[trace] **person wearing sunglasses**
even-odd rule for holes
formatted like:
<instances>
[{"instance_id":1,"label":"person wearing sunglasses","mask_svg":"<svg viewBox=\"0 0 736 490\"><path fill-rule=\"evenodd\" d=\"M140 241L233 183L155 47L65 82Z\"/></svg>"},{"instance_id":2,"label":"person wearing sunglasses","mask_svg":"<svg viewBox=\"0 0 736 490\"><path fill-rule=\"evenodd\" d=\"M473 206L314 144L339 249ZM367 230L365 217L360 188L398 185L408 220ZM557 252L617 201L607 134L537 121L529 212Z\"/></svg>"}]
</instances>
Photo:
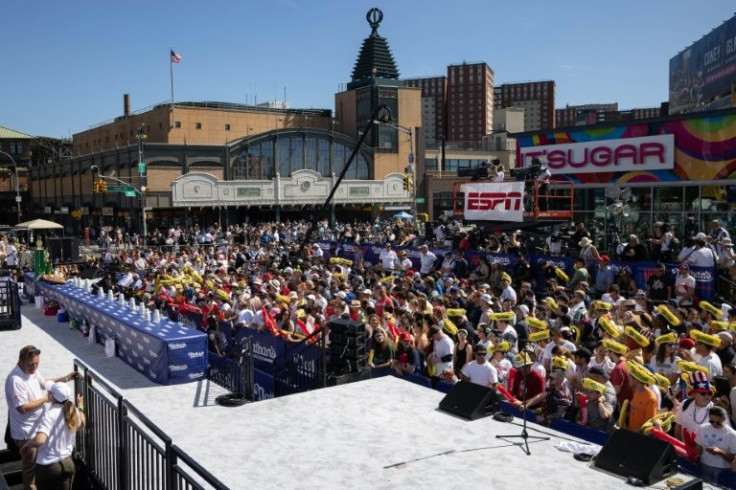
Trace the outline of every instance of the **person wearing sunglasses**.
<instances>
[{"instance_id":1,"label":"person wearing sunglasses","mask_svg":"<svg viewBox=\"0 0 736 490\"><path fill-rule=\"evenodd\" d=\"M688 379L690 388L687 399L683 401L681 408L677 413L675 417L675 437L688 443L691 444L693 434L697 433L698 429L704 424L708 422L709 410L714 406L713 401L713 394L708 375L701 371L695 371L690 374Z\"/></svg>"},{"instance_id":2,"label":"person wearing sunglasses","mask_svg":"<svg viewBox=\"0 0 736 490\"><path fill-rule=\"evenodd\" d=\"M461 371L460 378L465 381L492 388L499 382L497 369L488 361L488 352L485 346L480 345L476 345L473 351L475 359L464 365Z\"/></svg>"},{"instance_id":3,"label":"person wearing sunglasses","mask_svg":"<svg viewBox=\"0 0 736 490\"><path fill-rule=\"evenodd\" d=\"M695 441L696 445L696 450L700 458L703 479L716 484L720 475L724 469L730 468L736 454L736 433L727 421L727 412L721 407L714 406L708 410L708 422L701 425L697 433Z\"/></svg>"}]
</instances>

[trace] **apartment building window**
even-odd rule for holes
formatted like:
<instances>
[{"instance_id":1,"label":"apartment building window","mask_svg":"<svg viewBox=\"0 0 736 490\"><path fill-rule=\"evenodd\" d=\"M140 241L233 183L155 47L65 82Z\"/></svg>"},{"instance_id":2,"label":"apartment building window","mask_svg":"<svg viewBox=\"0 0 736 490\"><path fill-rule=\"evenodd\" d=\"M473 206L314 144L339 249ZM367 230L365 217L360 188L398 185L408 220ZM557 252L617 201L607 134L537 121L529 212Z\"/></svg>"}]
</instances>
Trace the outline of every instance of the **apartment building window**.
<instances>
[{"instance_id":1,"label":"apartment building window","mask_svg":"<svg viewBox=\"0 0 736 490\"><path fill-rule=\"evenodd\" d=\"M196 122L198 123L195 123L195 127L196 129L200 129L202 128L202 124L200 122Z\"/></svg>"},{"instance_id":2,"label":"apartment building window","mask_svg":"<svg viewBox=\"0 0 736 490\"><path fill-rule=\"evenodd\" d=\"M230 131L231 127L231 125L229 124L225 124L225 131Z\"/></svg>"},{"instance_id":3,"label":"apartment building window","mask_svg":"<svg viewBox=\"0 0 736 490\"><path fill-rule=\"evenodd\" d=\"M176 128L181 128L181 122L179 121L175 121L174 126Z\"/></svg>"},{"instance_id":4,"label":"apartment building window","mask_svg":"<svg viewBox=\"0 0 736 490\"><path fill-rule=\"evenodd\" d=\"M22 154L23 152L23 143L21 142L10 142L10 153L13 154Z\"/></svg>"}]
</instances>

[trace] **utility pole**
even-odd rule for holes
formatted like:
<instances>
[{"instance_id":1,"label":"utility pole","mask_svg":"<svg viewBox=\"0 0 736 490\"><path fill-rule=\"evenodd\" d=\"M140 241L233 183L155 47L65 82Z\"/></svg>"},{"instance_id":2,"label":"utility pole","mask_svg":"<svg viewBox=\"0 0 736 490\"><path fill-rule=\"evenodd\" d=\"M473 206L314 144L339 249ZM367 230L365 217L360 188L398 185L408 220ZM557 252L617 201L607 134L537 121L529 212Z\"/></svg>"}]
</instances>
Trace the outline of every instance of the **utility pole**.
<instances>
[{"instance_id":1,"label":"utility pole","mask_svg":"<svg viewBox=\"0 0 736 490\"><path fill-rule=\"evenodd\" d=\"M147 182L147 170L146 165L143 159L143 141L146 137L143 131L143 125L138 130L137 134L138 144L138 167L140 196L141 216L141 237L143 246L145 246L147 235L146 208Z\"/></svg>"}]
</instances>

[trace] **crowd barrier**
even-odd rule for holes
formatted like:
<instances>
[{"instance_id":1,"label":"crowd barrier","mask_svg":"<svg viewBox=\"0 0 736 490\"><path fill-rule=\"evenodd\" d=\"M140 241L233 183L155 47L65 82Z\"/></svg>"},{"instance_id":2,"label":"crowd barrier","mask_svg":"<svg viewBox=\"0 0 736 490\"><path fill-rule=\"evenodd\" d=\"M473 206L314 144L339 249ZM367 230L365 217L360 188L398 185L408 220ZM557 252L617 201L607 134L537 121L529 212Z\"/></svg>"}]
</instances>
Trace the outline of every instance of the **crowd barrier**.
<instances>
[{"instance_id":1,"label":"crowd barrier","mask_svg":"<svg viewBox=\"0 0 736 490\"><path fill-rule=\"evenodd\" d=\"M355 261L357 248L361 251L364 261L373 264L380 264L380 254L384 249L384 245L367 243L358 245L350 242L337 242L337 246L334 250L330 242L318 242L327 259L333 254ZM563 270L572 278L574 271L574 259L568 256L553 256L541 254L526 254L526 258L531 265L532 275L537 284L537 290L545 289L547 280L543 266L550 263ZM690 272L696 280L696 296L702 300L711 301L715 299L717 275L717 270L713 267L696 267L692 266ZM655 272L657 263L653 262L628 262L612 260L610 264L611 268L617 273L623 270L628 270L640 290L646 290L649 277ZM518 260L517 256L513 254L497 253L490 253L477 250L472 250L464 253L469 265L470 272L480 265L481 258L485 257L489 264L499 263L505 271L511 271ZM406 250L407 256L412 262L415 270L419 271L421 266L419 249L410 247L393 247L394 251ZM674 278L677 274L677 264L669 263L666 265L668 273ZM442 257L451 249L441 248L432 248L431 251L438 257ZM588 283L592 286L595 271L589 271L592 276Z\"/></svg>"},{"instance_id":2,"label":"crowd barrier","mask_svg":"<svg viewBox=\"0 0 736 490\"><path fill-rule=\"evenodd\" d=\"M202 467L182 450L157 426L146 417L134 406L100 378L85 364L75 358L74 369L78 374L75 383L75 392L83 394L86 402L87 430L78 431L75 453L76 459L83 463L92 482L83 482L95 487L123 490L136 489L164 490L187 489L198 490L213 489L220 490L229 488Z\"/></svg>"}]
</instances>

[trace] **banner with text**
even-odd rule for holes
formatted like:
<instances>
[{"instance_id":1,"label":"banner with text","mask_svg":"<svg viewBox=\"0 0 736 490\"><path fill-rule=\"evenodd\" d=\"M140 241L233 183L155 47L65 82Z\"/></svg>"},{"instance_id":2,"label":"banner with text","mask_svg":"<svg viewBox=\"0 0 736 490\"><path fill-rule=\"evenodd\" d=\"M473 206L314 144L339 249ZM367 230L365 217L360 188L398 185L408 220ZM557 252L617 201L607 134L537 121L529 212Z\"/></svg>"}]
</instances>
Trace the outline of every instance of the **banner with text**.
<instances>
[{"instance_id":1,"label":"banner with text","mask_svg":"<svg viewBox=\"0 0 736 490\"><path fill-rule=\"evenodd\" d=\"M509 221L519 222L523 221L523 204L524 182L470 182L463 185L465 198L464 211L464 218L470 220Z\"/></svg>"}]
</instances>

